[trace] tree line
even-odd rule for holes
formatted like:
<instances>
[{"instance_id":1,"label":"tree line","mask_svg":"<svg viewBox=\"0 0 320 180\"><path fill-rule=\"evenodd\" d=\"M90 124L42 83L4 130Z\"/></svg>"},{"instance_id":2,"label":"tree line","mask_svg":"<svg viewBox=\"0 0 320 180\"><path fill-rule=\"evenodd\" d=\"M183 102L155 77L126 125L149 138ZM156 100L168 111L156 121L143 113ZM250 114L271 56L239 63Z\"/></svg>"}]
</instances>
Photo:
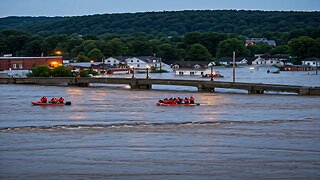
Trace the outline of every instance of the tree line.
<instances>
[{"instance_id":1,"label":"tree line","mask_svg":"<svg viewBox=\"0 0 320 180\"><path fill-rule=\"evenodd\" d=\"M305 12L265 11L226 10L187 10L185 11L169 11L157 12L135 13L109 14L71 17L12 17L0 18L0 30L11 29L13 28L27 32L44 36L48 36L54 34L65 34L69 35L73 34L84 35L88 34L103 35L107 33L112 33L124 35L136 35L140 33L150 34L154 36L169 36L184 35L190 32L208 32L233 33L249 37L259 35L260 33L281 32L288 32L296 29L315 28L320 26L320 12Z\"/></svg>"},{"instance_id":2,"label":"tree line","mask_svg":"<svg viewBox=\"0 0 320 180\"><path fill-rule=\"evenodd\" d=\"M236 51L237 56L252 57L256 54L261 54L265 53L274 54L289 54L294 57L296 63L300 63L303 58L312 57L320 57L320 28L312 29L299 29L284 33L277 33L270 36L261 33L262 37L273 38L285 38L286 40L274 47L264 43L258 43L248 46L245 45L245 39L242 35L211 32L192 32L188 33L183 36L178 35L174 36L162 36L162 37L144 34L136 35L126 35L106 34L101 36L93 35L73 35L59 34L47 36L46 37L15 30L5 30L0 32L0 55L11 54L14 56L44 56L55 55L55 52L61 51L63 56L81 62L92 61L100 61L104 58L112 56L156 56L165 59L169 59L191 61L206 61L215 60L223 56L231 57L233 51Z\"/></svg>"}]
</instances>

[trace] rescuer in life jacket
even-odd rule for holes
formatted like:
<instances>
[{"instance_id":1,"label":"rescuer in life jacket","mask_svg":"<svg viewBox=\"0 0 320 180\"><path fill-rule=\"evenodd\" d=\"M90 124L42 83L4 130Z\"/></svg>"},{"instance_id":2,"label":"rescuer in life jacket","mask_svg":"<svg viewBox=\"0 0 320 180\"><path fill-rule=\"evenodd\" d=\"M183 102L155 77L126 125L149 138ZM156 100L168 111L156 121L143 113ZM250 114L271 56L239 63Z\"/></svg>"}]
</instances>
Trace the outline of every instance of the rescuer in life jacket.
<instances>
[{"instance_id":1,"label":"rescuer in life jacket","mask_svg":"<svg viewBox=\"0 0 320 180\"><path fill-rule=\"evenodd\" d=\"M56 99L55 97L51 99L50 103L54 103L54 104L58 102L57 97Z\"/></svg>"},{"instance_id":2,"label":"rescuer in life jacket","mask_svg":"<svg viewBox=\"0 0 320 180\"><path fill-rule=\"evenodd\" d=\"M60 97L58 101L59 101L60 104L63 104L64 102L64 98L62 97Z\"/></svg>"},{"instance_id":3,"label":"rescuer in life jacket","mask_svg":"<svg viewBox=\"0 0 320 180\"><path fill-rule=\"evenodd\" d=\"M186 97L184 100L184 104L189 104L189 99Z\"/></svg>"},{"instance_id":4,"label":"rescuer in life jacket","mask_svg":"<svg viewBox=\"0 0 320 180\"><path fill-rule=\"evenodd\" d=\"M40 100L41 103L47 103L47 99L44 95Z\"/></svg>"},{"instance_id":5,"label":"rescuer in life jacket","mask_svg":"<svg viewBox=\"0 0 320 180\"><path fill-rule=\"evenodd\" d=\"M194 104L195 100L195 98L191 96L190 99L190 104Z\"/></svg>"}]
</instances>

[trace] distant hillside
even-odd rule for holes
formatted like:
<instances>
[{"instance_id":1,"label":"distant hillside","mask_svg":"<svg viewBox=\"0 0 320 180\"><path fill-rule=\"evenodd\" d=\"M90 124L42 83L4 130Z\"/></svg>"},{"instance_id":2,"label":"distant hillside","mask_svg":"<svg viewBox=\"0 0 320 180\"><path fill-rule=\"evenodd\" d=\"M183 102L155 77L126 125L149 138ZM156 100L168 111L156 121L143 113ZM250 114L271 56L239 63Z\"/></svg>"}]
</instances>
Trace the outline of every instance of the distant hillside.
<instances>
[{"instance_id":1,"label":"distant hillside","mask_svg":"<svg viewBox=\"0 0 320 180\"><path fill-rule=\"evenodd\" d=\"M14 17L0 18L0 30L11 29L16 29L43 35L58 34L71 34L75 33L83 35L88 34L94 34L99 35L107 33L124 34L135 34L143 32L148 34L159 35L182 35L192 31L207 32L212 32L235 33L243 35L247 35L255 33L272 32L287 32L294 29L320 27L320 12L281 12L277 11L273 12L257 11L216 10L212 11L208 10L199 10L195 11L182 11L135 13L110 14L70 17Z\"/></svg>"}]
</instances>

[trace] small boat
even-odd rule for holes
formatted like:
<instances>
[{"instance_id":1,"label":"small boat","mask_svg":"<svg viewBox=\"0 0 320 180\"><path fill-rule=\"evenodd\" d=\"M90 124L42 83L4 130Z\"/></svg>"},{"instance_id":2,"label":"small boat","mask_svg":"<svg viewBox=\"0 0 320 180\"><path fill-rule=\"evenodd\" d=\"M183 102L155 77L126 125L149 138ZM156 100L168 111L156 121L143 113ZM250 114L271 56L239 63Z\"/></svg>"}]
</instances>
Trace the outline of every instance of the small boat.
<instances>
[{"instance_id":1,"label":"small boat","mask_svg":"<svg viewBox=\"0 0 320 180\"><path fill-rule=\"evenodd\" d=\"M199 103L189 104L167 104L158 102L157 105L158 106L199 106L200 104Z\"/></svg>"},{"instance_id":2,"label":"small boat","mask_svg":"<svg viewBox=\"0 0 320 180\"><path fill-rule=\"evenodd\" d=\"M58 106L71 105L71 103L72 102L68 101L65 103L47 103L35 102L31 102L33 106L34 105L47 106Z\"/></svg>"}]
</instances>

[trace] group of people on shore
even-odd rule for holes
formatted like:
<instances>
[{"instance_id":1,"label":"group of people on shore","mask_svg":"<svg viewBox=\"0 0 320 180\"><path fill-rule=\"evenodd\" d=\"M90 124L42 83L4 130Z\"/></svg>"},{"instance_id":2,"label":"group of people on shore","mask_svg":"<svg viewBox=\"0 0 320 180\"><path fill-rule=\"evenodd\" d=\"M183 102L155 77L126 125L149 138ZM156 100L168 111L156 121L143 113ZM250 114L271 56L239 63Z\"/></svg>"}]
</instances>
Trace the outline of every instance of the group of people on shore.
<instances>
[{"instance_id":1,"label":"group of people on shore","mask_svg":"<svg viewBox=\"0 0 320 180\"><path fill-rule=\"evenodd\" d=\"M159 100L159 103L170 104L194 104L195 102L195 98L191 96L190 98L185 97L184 99L180 98L181 97L173 98L166 98L162 100Z\"/></svg>"},{"instance_id":2,"label":"group of people on shore","mask_svg":"<svg viewBox=\"0 0 320 180\"><path fill-rule=\"evenodd\" d=\"M58 104L57 103L63 104L64 102L64 98L62 97L58 98L60 99L53 97L48 103ZM47 103L47 101L48 101L46 96L43 96L40 100L41 103Z\"/></svg>"}]
</instances>

